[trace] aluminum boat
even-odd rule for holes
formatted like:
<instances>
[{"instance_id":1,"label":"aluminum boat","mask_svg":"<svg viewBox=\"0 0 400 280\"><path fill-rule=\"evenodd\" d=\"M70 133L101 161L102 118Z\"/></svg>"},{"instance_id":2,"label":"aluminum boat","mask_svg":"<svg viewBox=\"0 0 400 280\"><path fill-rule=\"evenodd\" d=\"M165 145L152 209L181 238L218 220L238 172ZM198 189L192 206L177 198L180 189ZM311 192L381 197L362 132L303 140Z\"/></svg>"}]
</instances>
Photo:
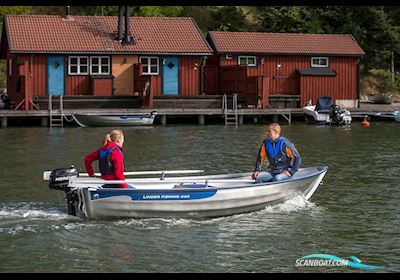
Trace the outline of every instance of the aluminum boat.
<instances>
[{"instance_id":1,"label":"aluminum boat","mask_svg":"<svg viewBox=\"0 0 400 280\"><path fill-rule=\"evenodd\" d=\"M49 188L65 192L68 211L69 215L91 218L106 218L129 217L134 218L157 217L185 217L202 218L222 216L254 211L263 209L267 206L285 201L299 195L309 199L320 185L328 169L327 167L313 167L301 168L292 178L282 181L261 183L257 183L251 177L251 173L241 173L193 176L167 177L168 171L158 171L128 172L127 175L149 174L145 172L152 172L161 176L154 177L125 179L125 181L108 181L93 177L89 177L84 173L80 173L73 167L70 168L61 168L44 172L43 176L44 180L49 180ZM123 183L130 185L127 189L109 187ZM190 173L181 171L176 173Z\"/></svg>"},{"instance_id":2,"label":"aluminum boat","mask_svg":"<svg viewBox=\"0 0 400 280\"><path fill-rule=\"evenodd\" d=\"M72 114L73 119L77 122L78 125L82 127L95 126L127 126L148 125L152 125L158 112L154 111L148 114L124 115L102 115L80 114Z\"/></svg>"}]
</instances>

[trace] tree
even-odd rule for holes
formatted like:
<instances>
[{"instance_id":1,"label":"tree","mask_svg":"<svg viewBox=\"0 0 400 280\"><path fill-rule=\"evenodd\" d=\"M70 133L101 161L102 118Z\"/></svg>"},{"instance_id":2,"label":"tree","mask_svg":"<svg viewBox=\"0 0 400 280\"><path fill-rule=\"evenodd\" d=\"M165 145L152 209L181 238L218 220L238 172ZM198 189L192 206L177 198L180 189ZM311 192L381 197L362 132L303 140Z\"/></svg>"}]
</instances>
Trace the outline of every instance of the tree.
<instances>
[{"instance_id":1,"label":"tree","mask_svg":"<svg viewBox=\"0 0 400 280\"><path fill-rule=\"evenodd\" d=\"M131 15L136 16L144 16L163 17L176 17L181 16L183 11L183 7L181 6L136 6L130 13Z\"/></svg>"},{"instance_id":2,"label":"tree","mask_svg":"<svg viewBox=\"0 0 400 280\"><path fill-rule=\"evenodd\" d=\"M242 10L234 6L225 6L212 13L213 18L219 23L217 30L224 31L241 31L245 30L245 16L242 11Z\"/></svg>"}]
</instances>

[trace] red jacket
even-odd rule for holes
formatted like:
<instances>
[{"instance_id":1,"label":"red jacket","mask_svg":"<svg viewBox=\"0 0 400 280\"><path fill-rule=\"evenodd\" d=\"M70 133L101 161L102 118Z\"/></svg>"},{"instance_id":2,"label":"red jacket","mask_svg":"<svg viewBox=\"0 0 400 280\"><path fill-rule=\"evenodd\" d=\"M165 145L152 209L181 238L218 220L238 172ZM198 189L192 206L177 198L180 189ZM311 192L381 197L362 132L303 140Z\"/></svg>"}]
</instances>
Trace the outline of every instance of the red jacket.
<instances>
[{"instance_id":1,"label":"red jacket","mask_svg":"<svg viewBox=\"0 0 400 280\"><path fill-rule=\"evenodd\" d=\"M125 180L124 171L123 154L115 148L110 154L110 160L113 166L114 170L114 175L101 175L101 178L105 180ZM113 148L113 147L123 150L120 146L113 142L108 141L105 146L94 151L86 155L84 159L85 163L85 168L89 176L94 177L94 171L92 167L92 162L100 159L100 155L99 153L102 148L107 149ZM128 188L126 184L119 184L120 188Z\"/></svg>"}]
</instances>

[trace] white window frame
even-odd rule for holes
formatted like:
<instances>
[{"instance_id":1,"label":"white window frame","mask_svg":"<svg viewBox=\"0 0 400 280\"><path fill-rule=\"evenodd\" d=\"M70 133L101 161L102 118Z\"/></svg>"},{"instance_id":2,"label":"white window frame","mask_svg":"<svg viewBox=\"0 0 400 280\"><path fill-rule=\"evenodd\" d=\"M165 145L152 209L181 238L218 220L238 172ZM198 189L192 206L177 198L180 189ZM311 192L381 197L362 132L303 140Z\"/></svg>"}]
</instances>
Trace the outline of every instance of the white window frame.
<instances>
[{"instance_id":1,"label":"white window frame","mask_svg":"<svg viewBox=\"0 0 400 280\"><path fill-rule=\"evenodd\" d=\"M256 66L257 66L257 57L255 56L238 56L238 65ZM245 60L246 58L246 64L240 64L240 60L244 58ZM247 61L249 61L249 57L250 58L254 59L254 65L252 62L251 64Z\"/></svg>"},{"instance_id":2,"label":"white window frame","mask_svg":"<svg viewBox=\"0 0 400 280\"><path fill-rule=\"evenodd\" d=\"M140 64L144 65L148 67L148 71L146 72L143 71L142 74L145 75L159 75L159 67L160 69L159 62L159 57L153 56L141 56L139 59ZM151 67L154 66L152 67L156 66L157 68L157 72L151 72ZM151 64L151 59L155 59L157 60L157 64ZM142 59L148 59L148 64L146 64L142 63Z\"/></svg>"},{"instance_id":3,"label":"white window frame","mask_svg":"<svg viewBox=\"0 0 400 280\"><path fill-rule=\"evenodd\" d=\"M91 56L90 59L90 74L93 75L109 75L110 73L110 57L108 56ZM93 72L91 67L95 65L98 66L99 72ZM108 69L107 73L103 73L101 70L101 69L103 66L107 66L108 68ZM103 58L107 58L108 62L107 61L107 65L101 63L101 59ZM97 64L93 64L92 60L93 58L97 58L99 61L99 63Z\"/></svg>"},{"instance_id":4,"label":"white window frame","mask_svg":"<svg viewBox=\"0 0 400 280\"><path fill-rule=\"evenodd\" d=\"M68 74L71 75L88 75L90 72L90 63L89 56L69 56L68 59ZM80 72L80 66L81 68L80 59L82 58L86 58L87 60L87 72L83 73ZM72 59L75 58L77 59L77 64L73 64L73 66L77 66L77 73L71 73L71 59Z\"/></svg>"},{"instance_id":5,"label":"white window frame","mask_svg":"<svg viewBox=\"0 0 400 280\"><path fill-rule=\"evenodd\" d=\"M327 57L311 57L311 67L325 67L323 68L329 67L329 58ZM326 65L316 64L314 64L313 60L315 59L322 60L326 60Z\"/></svg>"}]
</instances>

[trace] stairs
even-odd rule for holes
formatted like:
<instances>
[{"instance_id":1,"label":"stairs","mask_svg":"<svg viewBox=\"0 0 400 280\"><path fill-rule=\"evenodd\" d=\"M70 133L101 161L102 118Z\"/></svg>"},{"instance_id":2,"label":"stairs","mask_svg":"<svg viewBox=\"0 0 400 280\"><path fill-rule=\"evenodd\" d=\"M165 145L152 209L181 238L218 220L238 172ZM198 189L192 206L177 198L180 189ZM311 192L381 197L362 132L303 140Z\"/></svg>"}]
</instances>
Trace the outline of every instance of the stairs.
<instances>
[{"instance_id":1,"label":"stairs","mask_svg":"<svg viewBox=\"0 0 400 280\"><path fill-rule=\"evenodd\" d=\"M223 96L222 106L223 108L225 119L225 125L231 124L238 125L238 114L237 98L238 94L236 92L234 95L233 93L232 105L232 109L228 109L227 95L225 93Z\"/></svg>"},{"instance_id":2,"label":"stairs","mask_svg":"<svg viewBox=\"0 0 400 280\"><path fill-rule=\"evenodd\" d=\"M59 96L59 109L57 110L53 110L53 99L52 95L49 95L49 101L48 105L49 113L49 120L50 128L57 127L63 127L63 121L64 117L63 108L63 95Z\"/></svg>"}]
</instances>

